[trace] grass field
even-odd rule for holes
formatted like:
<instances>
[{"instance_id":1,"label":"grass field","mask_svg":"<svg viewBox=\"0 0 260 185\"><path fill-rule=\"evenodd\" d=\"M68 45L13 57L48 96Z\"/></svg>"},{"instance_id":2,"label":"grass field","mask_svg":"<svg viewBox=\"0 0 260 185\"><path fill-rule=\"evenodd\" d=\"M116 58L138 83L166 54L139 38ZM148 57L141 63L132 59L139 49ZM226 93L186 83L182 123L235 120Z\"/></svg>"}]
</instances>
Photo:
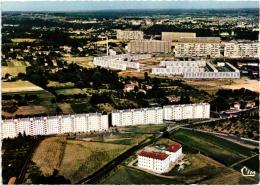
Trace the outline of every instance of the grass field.
<instances>
[{"instance_id":1,"label":"grass field","mask_svg":"<svg viewBox=\"0 0 260 185\"><path fill-rule=\"evenodd\" d=\"M119 166L117 170L117 171L101 181L101 184L178 184L181 182L177 181L178 180L164 178L152 175L142 171L128 167L123 166Z\"/></svg>"},{"instance_id":2,"label":"grass field","mask_svg":"<svg viewBox=\"0 0 260 185\"><path fill-rule=\"evenodd\" d=\"M92 141L96 141L108 143L118 144L129 145L131 146L139 143L151 136L151 134L140 134L128 133L124 133L126 134L121 134L109 136L97 137L92 139Z\"/></svg>"},{"instance_id":3,"label":"grass field","mask_svg":"<svg viewBox=\"0 0 260 185\"><path fill-rule=\"evenodd\" d=\"M62 95L67 95L82 94L86 94L86 92L80 89L76 88L72 88L70 89L63 89L55 90L55 92L59 95L64 94Z\"/></svg>"},{"instance_id":4,"label":"grass field","mask_svg":"<svg viewBox=\"0 0 260 185\"><path fill-rule=\"evenodd\" d=\"M50 174L55 169L57 169L61 175L68 179L73 183L77 182L81 179L91 174L113 159L129 147L124 145L112 144L96 142L88 142L73 140L67 140L63 137L50 137L41 142L39 146L33 156L33 160L40 168L44 174Z\"/></svg>"},{"instance_id":5,"label":"grass field","mask_svg":"<svg viewBox=\"0 0 260 185\"><path fill-rule=\"evenodd\" d=\"M15 39L11 39L13 43L14 42L18 43L25 42L33 42L37 39L25 38L13 38Z\"/></svg>"},{"instance_id":6,"label":"grass field","mask_svg":"<svg viewBox=\"0 0 260 185\"><path fill-rule=\"evenodd\" d=\"M25 75L26 71L26 66L11 67L7 66L1 66L1 70L2 70L1 74L2 78L3 76L4 78L7 73L13 76L16 76L20 73L24 73Z\"/></svg>"},{"instance_id":7,"label":"grass field","mask_svg":"<svg viewBox=\"0 0 260 185\"><path fill-rule=\"evenodd\" d=\"M215 136L204 133L188 130L180 129L172 134L170 138L184 144L191 148L198 150L215 159L226 165L230 165L249 156L254 155L254 152L253 152L248 149L237 144L235 144L229 141L219 138Z\"/></svg>"},{"instance_id":8,"label":"grass field","mask_svg":"<svg viewBox=\"0 0 260 185\"><path fill-rule=\"evenodd\" d=\"M74 87L75 84L71 82L64 83L60 83L55 81L49 81L47 87L58 88L56 89L61 88L70 88Z\"/></svg>"},{"instance_id":9,"label":"grass field","mask_svg":"<svg viewBox=\"0 0 260 185\"><path fill-rule=\"evenodd\" d=\"M152 124L148 125L144 125L134 126L122 127L118 127L118 130L130 132L139 133L153 133L165 130L166 126L165 124L155 125L156 124Z\"/></svg>"},{"instance_id":10,"label":"grass field","mask_svg":"<svg viewBox=\"0 0 260 185\"><path fill-rule=\"evenodd\" d=\"M61 58L64 59L67 63L71 63L73 62L83 67L88 68L92 68L96 66L93 63L93 57L76 57L69 55L63 55L65 56Z\"/></svg>"},{"instance_id":11,"label":"grass field","mask_svg":"<svg viewBox=\"0 0 260 185\"><path fill-rule=\"evenodd\" d=\"M70 104L68 103L59 103L57 104L60 109L61 109L63 114L70 114L74 113L72 109Z\"/></svg>"},{"instance_id":12,"label":"grass field","mask_svg":"<svg viewBox=\"0 0 260 185\"><path fill-rule=\"evenodd\" d=\"M44 90L40 87L35 85L28 81L22 81L18 80L20 81L10 82L2 82L2 93L10 93L23 92L38 91L42 91Z\"/></svg>"}]
</instances>

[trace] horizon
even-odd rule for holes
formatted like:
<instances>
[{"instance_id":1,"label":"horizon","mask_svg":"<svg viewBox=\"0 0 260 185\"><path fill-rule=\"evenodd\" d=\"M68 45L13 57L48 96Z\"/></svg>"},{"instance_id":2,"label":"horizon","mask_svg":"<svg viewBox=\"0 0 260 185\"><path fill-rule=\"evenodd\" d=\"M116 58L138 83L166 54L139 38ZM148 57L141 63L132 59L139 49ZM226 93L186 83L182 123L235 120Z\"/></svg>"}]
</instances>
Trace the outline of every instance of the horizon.
<instances>
[{"instance_id":1,"label":"horizon","mask_svg":"<svg viewBox=\"0 0 260 185\"><path fill-rule=\"evenodd\" d=\"M72 12L95 11L105 11L128 10L175 10L180 9L188 10L186 9L195 10L227 10L234 9L232 10L241 9L259 9L259 1L220 1L216 0L212 1L208 0L204 1L197 1L199 0L191 1L187 0L185 1L2 1L2 11L5 12Z\"/></svg>"}]
</instances>

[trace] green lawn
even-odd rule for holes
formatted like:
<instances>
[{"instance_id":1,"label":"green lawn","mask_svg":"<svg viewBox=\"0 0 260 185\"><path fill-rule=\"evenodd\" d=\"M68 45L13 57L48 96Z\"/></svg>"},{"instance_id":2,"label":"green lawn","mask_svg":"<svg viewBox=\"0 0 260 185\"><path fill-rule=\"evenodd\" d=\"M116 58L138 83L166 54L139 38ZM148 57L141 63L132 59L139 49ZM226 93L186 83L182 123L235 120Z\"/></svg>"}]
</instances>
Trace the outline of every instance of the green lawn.
<instances>
[{"instance_id":1,"label":"green lawn","mask_svg":"<svg viewBox=\"0 0 260 185\"><path fill-rule=\"evenodd\" d=\"M134 126L122 127L118 129L121 130L122 130L130 132L141 133L154 133L160 131L164 131L166 126L165 124L156 125L152 124L148 125L144 125Z\"/></svg>"},{"instance_id":2,"label":"green lawn","mask_svg":"<svg viewBox=\"0 0 260 185\"><path fill-rule=\"evenodd\" d=\"M123 166L119 166L119 167L116 172L106 178L101 181L101 184L146 184L144 183L151 184L176 184L181 182L176 181L176 180L164 178L152 175L148 173L141 171L128 167Z\"/></svg>"},{"instance_id":3,"label":"green lawn","mask_svg":"<svg viewBox=\"0 0 260 185\"><path fill-rule=\"evenodd\" d=\"M86 94L86 92L80 89L76 88L72 88L68 89L63 89L55 90L55 91L59 96L60 94L67 95L82 94Z\"/></svg>"},{"instance_id":4,"label":"green lawn","mask_svg":"<svg viewBox=\"0 0 260 185\"><path fill-rule=\"evenodd\" d=\"M249 150L249 149L239 145L212 135L195 131L181 129L171 134L170 138L184 144L185 145L193 149L194 149L198 150L211 157L217 160L226 165L230 165L249 156L255 155L253 154L255 153Z\"/></svg>"}]
</instances>

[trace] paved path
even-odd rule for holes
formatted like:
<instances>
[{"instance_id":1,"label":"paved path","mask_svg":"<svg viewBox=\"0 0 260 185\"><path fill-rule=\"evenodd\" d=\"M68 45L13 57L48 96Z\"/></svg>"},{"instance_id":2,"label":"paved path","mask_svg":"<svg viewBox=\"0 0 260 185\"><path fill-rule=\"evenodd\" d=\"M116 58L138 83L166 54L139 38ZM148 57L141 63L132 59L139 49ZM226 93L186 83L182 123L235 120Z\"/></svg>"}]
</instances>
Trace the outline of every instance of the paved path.
<instances>
[{"instance_id":1,"label":"paved path","mask_svg":"<svg viewBox=\"0 0 260 185\"><path fill-rule=\"evenodd\" d=\"M232 164L232 165L229 166L232 167L233 167L248 160L255 157L259 155L260 154L255 154L257 155L252 156L237 162Z\"/></svg>"}]
</instances>

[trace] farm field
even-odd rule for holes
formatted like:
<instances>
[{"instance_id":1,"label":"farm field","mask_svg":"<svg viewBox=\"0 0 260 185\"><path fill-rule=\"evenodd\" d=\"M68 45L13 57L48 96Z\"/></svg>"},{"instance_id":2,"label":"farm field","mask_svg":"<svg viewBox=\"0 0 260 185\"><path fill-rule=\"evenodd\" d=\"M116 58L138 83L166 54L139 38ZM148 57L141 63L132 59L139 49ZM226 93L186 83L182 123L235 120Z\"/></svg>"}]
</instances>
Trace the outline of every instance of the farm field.
<instances>
[{"instance_id":1,"label":"farm field","mask_svg":"<svg viewBox=\"0 0 260 185\"><path fill-rule=\"evenodd\" d=\"M68 103L57 103L58 106L61 110L63 114L73 114L74 113L72 109L70 104Z\"/></svg>"},{"instance_id":2,"label":"farm field","mask_svg":"<svg viewBox=\"0 0 260 185\"><path fill-rule=\"evenodd\" d=\"M236 162L246 158L255 154L255 153L249 150L249 149L233 143L229 141L219 138L215 136L204 133L188 130L180 129L173 133L170 137L170 138L187 146L193 149L198 150L211 157L226 165L230 165Z\"/></svg>"},{"instance_id":3,"label":"farm field","mask_svg":"<svg viewBox=\"0 0 260 185\"><path fill-rule=\"evenodd\" d=\"M97 142L89 142L73 140L66 140L65 137L50 137L41 142L39 146L33 156L33 161L41 170L45 175L50 175L56 168L59 172L59 174L70 180L72 183L76 183L81 179L91 174L113 159L124 151L129 147L124 145L103 143Z\"/></svg>"},{"instance_id":4,"label":"farm field","mask_svg":"<svg viewBox=\"0 0 260 185\"><path fill-rule=\"evenodd\" d=\"M13 112L15 113L10 113L2 111L2 115L5 117L14 117L16 115L28 115L41 114L45 114L49 113L48 109L46 107L42 106L38 105L40 106L34 105L31 105L27 106L19 106L17 110L17 111Z\"/></svg>"},{"instance_id":5,"label":"farm field","mask_svg":"<svg viewBox=\"0 0 260 185\"><path fill-rule=\"evenodd\" d=\"M1 74L2 78L3 76L4 78L7 73L13 76L16 76L20 73L26 73L26 66L8 67L10 66L1 66L1 70L2 70Z\"/></svg>"},{"instance_id":6,"label":"farm field","mask_svg":"<svg viewBox=\"0 0 260 185\"><path fill-rule=\"evenodd\" d=\"M45 91L40 87L35 85L28 81L24 81L18 80L20 81L10 82L2 82L2 93L10 93L23 92L27 91L25 92L32 91Z\"/></svg>"},{"instance_id":7,"label":"farm field","mask_svg":"<svg viewBox=\"0 0 260 185\"><path fill-rule=\"evenodd\" d=\"M63 55L65 56L61 58L66 61L68 63L73 63L73 62L83 67L88 68L92 68L96 66L93 63L93 57L76 57L69 55Z\"/></svg>"}]
</instances>

